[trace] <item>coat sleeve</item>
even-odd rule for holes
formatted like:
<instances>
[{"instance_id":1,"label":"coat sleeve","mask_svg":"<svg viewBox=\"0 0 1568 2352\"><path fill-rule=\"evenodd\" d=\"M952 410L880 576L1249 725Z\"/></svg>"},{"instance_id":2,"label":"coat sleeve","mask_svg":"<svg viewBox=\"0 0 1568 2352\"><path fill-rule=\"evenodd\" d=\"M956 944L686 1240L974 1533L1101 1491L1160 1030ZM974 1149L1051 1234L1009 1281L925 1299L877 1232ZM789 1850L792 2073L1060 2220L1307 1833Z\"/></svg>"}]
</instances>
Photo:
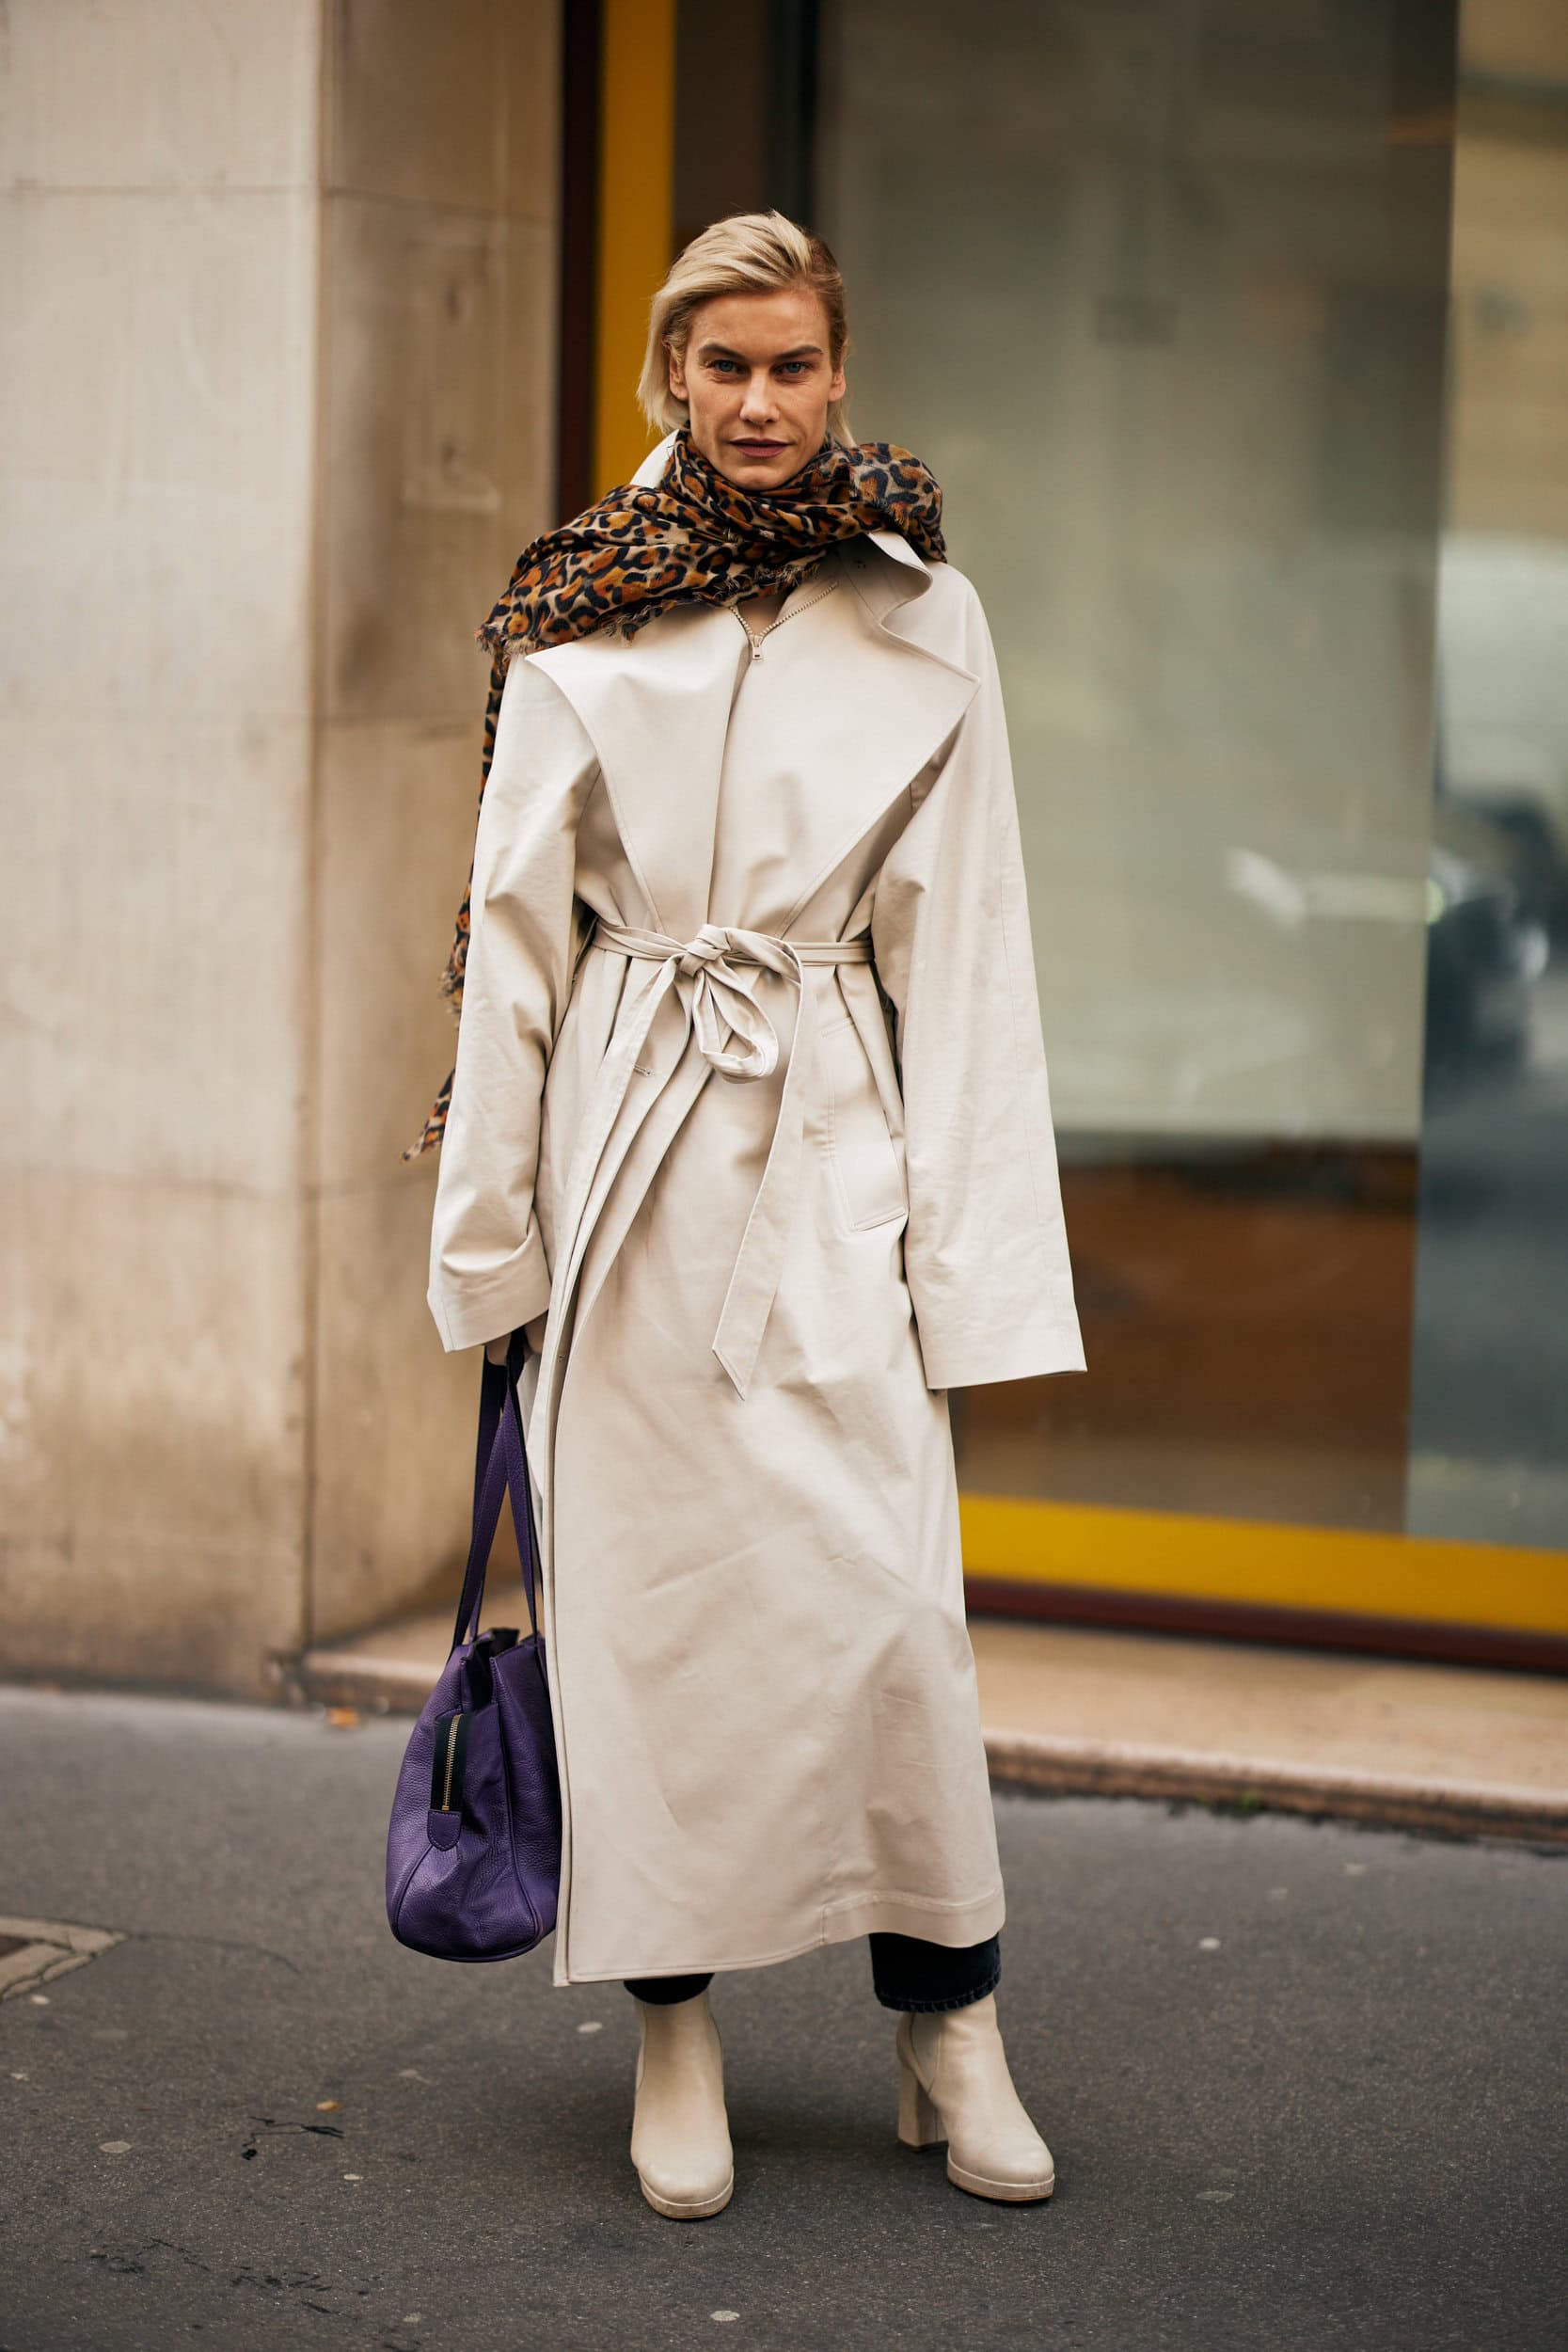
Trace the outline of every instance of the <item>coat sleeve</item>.
<instances>
[{"instance_id":1,"label":"coat sleeve","mask_svg":"<svg viewBox=\"0 0 1568 2352\"><path fill-rule=\"evenodd\" d=\"M925 796L880 870L871 916L876 964L895 1014L895 1044L904 1102L909 1203L904 1259L928 1386L933 1390L1085 1369L1060 1193L1017 808L1000 682L989 628L974 589L964 581L966 661L979 684Z\"/></svg>"},{"instance_id":2,"label":"coat sleeve","mask_svg":"<svg viewBox=\"0 0 1568 2352\"><path fill-rule=\"evenodd\" d=\"M575 886L578 823L598 772L594 748L570 705L545 673L522 658L509 666L476 833L467 950L452 1089L440 1152L432 1227L428 1302L446 1351L479 1344L532 1320L547 1307L551 1281L534 1206L545 1076L567 1003L583 930Z\"/></svg>"}]
</instances>

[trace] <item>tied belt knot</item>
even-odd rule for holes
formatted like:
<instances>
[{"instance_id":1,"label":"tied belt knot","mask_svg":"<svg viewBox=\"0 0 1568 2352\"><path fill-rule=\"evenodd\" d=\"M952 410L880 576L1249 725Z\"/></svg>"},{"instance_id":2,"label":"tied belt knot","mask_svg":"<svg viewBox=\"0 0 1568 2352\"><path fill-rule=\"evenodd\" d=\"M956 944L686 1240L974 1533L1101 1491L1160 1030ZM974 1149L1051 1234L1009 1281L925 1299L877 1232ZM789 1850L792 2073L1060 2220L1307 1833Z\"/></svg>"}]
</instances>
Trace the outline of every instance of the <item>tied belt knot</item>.
<instances>
[{"instance_id":1,"label":"tied belt knot","mask_svg":"<svg viewBox=\"0 0 1568 2352\"><path fill-rule=\"evenodd\" d=\"M870 933L832 941L793 940L742 928L705 924L689 942L599 917L592 946L599 950L658 962L661 967L636 1000L620 1049L617 1094L624 1094L653 1020L672 989L689 1006L689 1040L711 1067L728 1078L744 1081L768 1077L783 1063L784 1076L773 1136L738 1248L712 1345L739 1396L745 1397L778 1285L800 1190L805 1100L816 1037L816 998L804 977L804 965L872 961ZM796 993L795 1019L786 1043L754 992L764 971L784 978Z\"/></svg>"}]
</instances>

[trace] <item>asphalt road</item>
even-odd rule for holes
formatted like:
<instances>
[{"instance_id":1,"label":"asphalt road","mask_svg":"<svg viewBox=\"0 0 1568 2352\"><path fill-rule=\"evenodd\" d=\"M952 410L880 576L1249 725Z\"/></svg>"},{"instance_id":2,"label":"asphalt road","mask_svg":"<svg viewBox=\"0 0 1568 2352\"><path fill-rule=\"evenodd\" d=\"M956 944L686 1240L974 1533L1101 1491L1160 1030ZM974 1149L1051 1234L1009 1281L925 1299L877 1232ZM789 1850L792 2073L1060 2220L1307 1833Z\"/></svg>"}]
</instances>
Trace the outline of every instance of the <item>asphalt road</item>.
<instances>
[{"instance_id":1,"label":"asphalt road","mask_svg":"<svg viewBox=\"0 0 1568 2352\"><path fill-rule=\"evenodd\" d=\"M1563 2117L1568 1860L1513 1849L1130 1803L1003 1797L998 1805L1010 1904L999 2008L1021 2090L1056 2154L1058 2190L1046 2206L998 2208L950 2188L940 2158L895 2143L893 2017L873 2003L862 1944L718 1980L738 2185L725 2214L695 2226L664 2222L641 2201L627 2153L635 2011L619 1986L552 1988L546 1953L488 1969L442 1965L395 1946L381 1912L381 1836L404 1724L333 1730L316 1714L0 1691L1 1913L121 1931L126 1940L46 1989L0 2005L0 2352L261 2352L304 2346L475 2352L897 2347L911 2352L1060 2346L1078 2352L1560 2351L1568 2339L1568 2127Z\"/></svg>"}]
</instances>

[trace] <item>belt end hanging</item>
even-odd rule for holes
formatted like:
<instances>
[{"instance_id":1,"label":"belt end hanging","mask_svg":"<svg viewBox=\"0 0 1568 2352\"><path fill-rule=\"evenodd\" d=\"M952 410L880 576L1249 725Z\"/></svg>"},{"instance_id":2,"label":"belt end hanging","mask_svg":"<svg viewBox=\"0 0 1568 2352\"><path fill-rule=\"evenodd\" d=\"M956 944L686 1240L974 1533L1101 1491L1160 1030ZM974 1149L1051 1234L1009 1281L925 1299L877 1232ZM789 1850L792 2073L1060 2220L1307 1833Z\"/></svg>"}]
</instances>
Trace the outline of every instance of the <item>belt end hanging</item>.
<instances>
[{"instance_id":1,"label":"belt end hanging","mask_svg":"<svg viewBox=\"0 0 1568 2352\"><path fill-rule=\"evenodd\" d=\"M720 1362L741 1401L746 1398L757 1351L754 1345L736 1359L716 1337L711 1351Z\"/></svg>"}]
</instances>

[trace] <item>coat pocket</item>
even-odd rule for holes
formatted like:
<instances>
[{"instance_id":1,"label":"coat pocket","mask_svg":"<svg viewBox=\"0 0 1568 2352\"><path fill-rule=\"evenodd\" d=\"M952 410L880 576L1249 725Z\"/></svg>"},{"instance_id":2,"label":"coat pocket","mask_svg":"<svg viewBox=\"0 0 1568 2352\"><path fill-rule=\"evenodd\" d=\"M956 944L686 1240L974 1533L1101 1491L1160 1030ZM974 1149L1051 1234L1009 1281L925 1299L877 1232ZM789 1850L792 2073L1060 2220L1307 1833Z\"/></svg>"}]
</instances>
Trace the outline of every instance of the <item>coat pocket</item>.
<instances>
[{"instance_id":1,"label":"coat pocket","mask_svg":"<svg viewBox=\"0 0 1568 2352\"><path fill-rule=\"evenodd\" d=\"M870 1061L855 1023L847 1018L827 1023L818 1032L818 1055L823 1082L828 1159L832 1167L850 1230L860 1231L901 1218L907 1212L907 1189L902 1156L892 1136Z\"/></svg>"}]
</instances>

